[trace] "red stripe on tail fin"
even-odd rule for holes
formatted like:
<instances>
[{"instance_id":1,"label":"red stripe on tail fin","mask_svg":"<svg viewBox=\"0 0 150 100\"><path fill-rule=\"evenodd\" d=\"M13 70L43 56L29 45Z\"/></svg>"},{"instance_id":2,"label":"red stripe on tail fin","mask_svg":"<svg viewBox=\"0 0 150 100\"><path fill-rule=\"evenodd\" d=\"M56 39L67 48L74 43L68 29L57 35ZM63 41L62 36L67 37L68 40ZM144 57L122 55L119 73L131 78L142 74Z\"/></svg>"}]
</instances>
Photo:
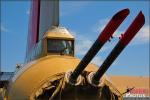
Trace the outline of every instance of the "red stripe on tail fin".
<instances>
[{"instance_id":1,"label":"red stripe on tail fin","mask_svg":"<svg viewBox=\"0 0 150 100\"><path fill-rule=\"evenodd\" d=\"M30 15L29 23L28 38L28 45L27 52L29 52L34 45L38 42L39 30L39 25L40 11L40 0L33 0L31 4Z\"/></svg>"}]
</instances>

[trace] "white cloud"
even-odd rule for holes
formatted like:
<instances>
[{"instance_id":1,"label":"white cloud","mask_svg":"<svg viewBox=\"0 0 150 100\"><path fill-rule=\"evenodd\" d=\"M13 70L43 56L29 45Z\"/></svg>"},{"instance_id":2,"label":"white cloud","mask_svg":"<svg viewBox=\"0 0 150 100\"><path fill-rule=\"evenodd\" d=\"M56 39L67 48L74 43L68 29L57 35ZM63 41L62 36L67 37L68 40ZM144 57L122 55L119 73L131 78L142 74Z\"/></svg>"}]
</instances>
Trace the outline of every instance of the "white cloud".
<instances>
[{"instance_id":1,"label":"white cloud","mask_svg":"<svg viewBox=\"0 0 150 100\"><path fill-rule=\"evenodd\" d=\"M91 47L95 41L96 40L92 40L86 37L81 35L81 34L74 32L76 31L71 31L71 32L75 37L76 40L75 45L75 54L82 56L84 56L88 51ZM114 47L114 41L112 41L108 44L110 45L106 45L101 48L100 52L103 52L108 50L112 48L113 45ZM117 37L117 38L120 36L116 35L115 34L114 38ZM120 31L116 32L116 34L120 33L118 32Z\"/></svg>"},{"instance_id":2,"label":"white cloud","mask_svg":"<svg viewBox=\"0 0 150 100\"><path fill-rule=\"evenodd\" d=\"M8 29L2 25L1 26L1 32L8 32Z\"/></svg>"},{"instance_id":3,"label":"white cloud","mask_svg":"<svg viewBox=\"0 0 150 100\"><path fill-rule=\"evenodd\" d=\"M94 42L95 41L93 41L89 39L84 36L83 37L80 33L70 30L68 30L72 33L70 34L74 34L72 35L74 36L76 41L75 42L75 54L78 55L82 56L86 54L86 53L90 48Z\"/></svg>"},{"instance_id":4,"label":"white cloud","mask_svg":"<svg viewBox=\"0 0 150 100\"><path fill-rule=\"evenodd\" d=\"M74 31L71 31L71 33L75 36L76 40L75 47L75 54L79 56L84 56L88 51L92 45L95 41L93 41L81 35L80 35ZM96 55L91 62L94 64L98 65L99 66L103 63L104 59L103 59L98 55ZM114 46L114 42L111 42L111 45L109 42L107 46L106 44L103 48L102 46L102 49L99 51L103 52L107 50L112 49ZM112 64L115 65L116 65L116 61L115 63Z\"/></svg>"},{"instance_id":5,"label":"white cloud","mask_svg":"<svg viewBox=\"0 0 150 100\"><path fill-rule=\"evenodd\" d=\"M107 18L105 19L101 19L92 27L92 31L95 32L99 32L103 30L109 21Z\"/></svg>"},{"instance_id":6,"label":"white cloud","mask_svg":"<svg viewBox=\"0 0 150 100\"><path fill-rule=\"evenodd\" d=\"M145 25L147 26L142 27L140 31L139 31L135 37L134 42L133 40L133 44L138 44L149 43L149 33L150 35L149 27L150 29L149 25Z\"/></svg>"},{"instance_id":7,"label":"white cloud","mask_svg":"<svg viewBox=\"0 0 150 100\"><path fill-rule=\"evenodd\" d=\"M76 54L82 56L84 56L88 51L91 47L92 45L95 41L91 41L91 40L84 37L80 35L77 36L76 33L72 33L75 34L76 38L75 51ZM103 61L101 57L97 56L95 56L91 62L94 64L98 65L98 66L102 64ZM103 51L107 49L107 46L106 48L102 48L101 52L102 51Z\"/></svg>"},{"instance_id":8,"label":"white cloud","mask_svg":"<svg viewBox=\"0 0 150 100\"><path fill-rule=\"evenodd\" d=\"M95 41L93 41L81 35L80 35L74 31L71 31L71 33L75 36L76 40L75 47L75 51L76 55L84 56L88 51L92 45ZM99 66L102 64L103 60L100 56L96 55L91 62L94 64L98 65ZM101 52L102 52L109 49L111 47L108 46L103 48L102 48Z\"/></svg>"},{"instance_id":9,"label":"white cloud","mask_svg":"<svg viewBox=\"0 0 150 100\"><path fill-rule=\"evenodd\" d=\"M99 51L103 52L108 50L114 47L114 45L109 45L111 44L103 46L101 50Z\"/></svg>"},{"instance_id":10,"label":"white cloud","mask_svg":"<svg viewBox=\"0 0 150 100\"><path fill-rule=\"evenodd\" d=\"M98 33L102 31L108 23L109 21L109 19L107 17L106 19L102 19L97 22L92 29L94 33L95 31L97 33L98 31ZM114 34L113 35L114 38L119 38L120 37L120 33L121 34L124 32L120 30L116 30Z\"/></svg>"},{"instance_id":11,"label":"white cloud","mask_svg":"<svg viewBox=\"0 0 150 100\"><path fill-rule=\"evenodd\" d=\"M98 33L102 31L108 23L109 21L109 19L107 18L103 19L101 19L92 27L92 31ZM114 45L116 41L113 41L113 39L118 39L118 41L121 33L122 35L123 31L118 30L117 29L113 35L113 38L109 44L102 47L103 48L99 51L103 52L108 50L114 47ZM107 43L106 42L106 44L107 44Z\"/></svg>"},{"instance_id":12,"label":"white cloud","mask_svg":"<svg viewBox=\"0 0 150 100\"><path fill-rule=\"evenodd\" d=\"M103 59L101 57L98 56L94 57L95 58L91 61L94 65L95 63L98 67L99 66L103 63Z\"/></svg>"},{"instance_id":13,"label":"white cloud","mask_svg":"<svg viewBox=\"0 0 150 100\"><path fill-rule=\"evenodd\" d=\"M150 35L149 27L150 29L149 25L144 25L146 26L143 26L133 39L133 41L131 41L130 45L137 45L147 43L149 43L149 33ZM114 33L113 37L117 38L121 37L119 36L124 33L122 30L118 30Z\"/></svg>"},{"instance_id":14,"label":"white cloud","mask_svg":"<svg viewBox=\"0 0 150 100\"><path fill-rule=\"evenodd\" d=\"M26 13L28 15L30 15L30 10L27 10Z\"/></svg>"},{"instance_id":15,"label":"white cloud","mask_svg":"<svg viewBox=\"0 0 150 100\"><path fill-rule=\"evenodd\" d=\"M89 50L93 43L94 42L84 37L80 36L79 35L76 39L75 50L76 54L79 55L85 55L88 50Z\"/></svg>"}]
</instances>

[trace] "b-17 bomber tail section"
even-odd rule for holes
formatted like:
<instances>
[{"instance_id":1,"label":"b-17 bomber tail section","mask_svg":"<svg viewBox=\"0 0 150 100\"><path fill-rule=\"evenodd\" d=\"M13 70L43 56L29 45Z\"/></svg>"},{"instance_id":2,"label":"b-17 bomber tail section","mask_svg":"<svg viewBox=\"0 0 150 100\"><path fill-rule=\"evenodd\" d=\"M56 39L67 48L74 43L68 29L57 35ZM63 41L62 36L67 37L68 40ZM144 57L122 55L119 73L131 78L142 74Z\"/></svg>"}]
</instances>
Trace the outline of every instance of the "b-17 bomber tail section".
<instances>
[{"instance_id":1,"label":"b-17 bomber tail section","mask_svg":"<svg viewBox=\"0 0 150 100\"><path fill-rule=\"evenodd\" d=\"M75 56L75 38L67 28L59 26L59 0L32 0L31 7L30 15L29 26L27 49L26 55L25 62L22 66L17 66L16 72L12 73L0 73L0 87L1 97L6 100L123 100L123 94L111 80L105 74L108 69L115 60L121 53L138 32L141 29L145 22L144 14L140 10L140 12L132 23L122 36L117 44L105 60L99 68L97 65L91 63L91 61L96 55L102 47L104 47L106 42L112 37L114 33L119 27L129 14L131 12L128 8L118 11L110 20L104 29L100 33L98 37L89 50L81 60ZM130 88L125 92L128 93L135 88Z\"/></svg>"}]
</instances>

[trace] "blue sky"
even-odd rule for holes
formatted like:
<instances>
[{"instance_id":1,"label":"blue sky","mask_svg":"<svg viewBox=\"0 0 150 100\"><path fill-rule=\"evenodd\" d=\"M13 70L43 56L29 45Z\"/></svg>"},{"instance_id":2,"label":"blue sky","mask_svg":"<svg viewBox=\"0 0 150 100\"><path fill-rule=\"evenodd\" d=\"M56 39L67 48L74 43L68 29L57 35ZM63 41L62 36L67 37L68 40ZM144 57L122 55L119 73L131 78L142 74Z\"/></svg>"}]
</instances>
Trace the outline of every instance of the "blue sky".
<instances>
[{"instance_id":1,"label":"blue sky","mask_svg":"<svg viewBox=\"0 0 150 100\"><path fill-rule=\"evenodd\" d=\"M145 76L149 76L149 14L149 2L147 1L109 1L79 1L81 2L73 1L60 1L60 25L67 28L73 33L76 38L76 57L82 58L87 51L100 33L111 17L117 12L125 8L130 8L130 14L121 25L115 33L114 38L111 42L107 42L102 49L97 55L92 62L100 66L105 59L118 41L118 36L125 31L139 12L142 11L145 16L146 23L136 36L131 42L128 47L126 47L107 72L107 74L112 75L122 75ZM27 38L29 17L30 1L21 1L1 1L1 63L2 71L14 71L16 63L23 63L25 57Z\"/></svg>"}]
</instances>

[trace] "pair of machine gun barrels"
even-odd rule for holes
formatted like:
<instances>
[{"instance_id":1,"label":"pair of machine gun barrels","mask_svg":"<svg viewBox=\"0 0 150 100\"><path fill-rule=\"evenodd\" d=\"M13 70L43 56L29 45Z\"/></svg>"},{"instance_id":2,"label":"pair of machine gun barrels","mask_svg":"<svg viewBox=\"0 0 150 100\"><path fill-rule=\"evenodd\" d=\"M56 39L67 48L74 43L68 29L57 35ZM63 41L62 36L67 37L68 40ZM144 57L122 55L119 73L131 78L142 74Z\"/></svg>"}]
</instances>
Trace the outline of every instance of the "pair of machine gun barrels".
<instances>
[{"instance_id":1,"label":"pair of machine gun barrels","mask_svg":"<svg viewBox=\"0 0 150 100\"><path fill-rule=\"evenodd\" d=\"M94 57L107 41L111 38L113 34L120 25L129 14L129 9L124 9L115 14L106 26L99 36L95 42L83 58L72 73L71 74L69 78L69 82L72 83L76 83L76 81L79 76L90 62ZM105 60L99 68L94 74L91 81L92 81L92 84L98 85L100 82L100 80L103 75L108 69L115 60L123 50L126 47L136 34L141 28L144 24L145 22L145 18L142 12L141 10L129 27L121 37L118 43L117 44Z\"/></svg>"}]
</instances>

